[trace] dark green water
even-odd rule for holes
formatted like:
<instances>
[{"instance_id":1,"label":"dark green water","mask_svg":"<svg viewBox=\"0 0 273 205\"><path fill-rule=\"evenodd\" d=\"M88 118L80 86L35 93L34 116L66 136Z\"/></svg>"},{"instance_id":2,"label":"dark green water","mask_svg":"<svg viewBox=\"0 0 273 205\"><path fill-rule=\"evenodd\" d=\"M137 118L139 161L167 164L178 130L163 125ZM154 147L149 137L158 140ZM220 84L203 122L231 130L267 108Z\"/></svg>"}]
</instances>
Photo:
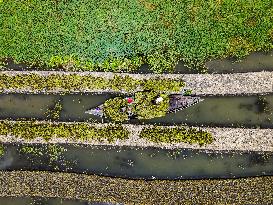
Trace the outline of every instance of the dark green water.
<instances>
[{"instance_id":1,"label":"dark green water","mask_svg":"<svg viewBox=\"0 0 273 205\"><path fill-rule=\"evenodd\" d=\"M134 120L129 123L164 124L169 125L185 123L189 125L202 126L241 127L241 126L248 127L273 128L273 94L263 96L264 100L262 100L257 96L213 96L203 97L205 100L191 107L175 113L169 114L164 117L141 121L137 120ZM86 110L101 104L107 99L114 97L114 95L108 94L86 95L75 94L67 95L54 95L32 94L2 94L0 97L0 119L11 119L15 120L19 118L29 119L33 118L42 120L46 118L46 114L47 109L53 106L55 102L59 100L62 105L63 109L60 114L59 121L83 121L102 122L100 117L95 116L84 113ZM103 122L109 122L111 120L105 119Z\"/></svg>"},{"instance_id":2,"label":"dark green water","mask_svg":"<svg viewBox=\"0 0 273 205\"><path fill-rule=\"evenodd\" d=\"M185 149L167 150L169 149L151 148L119 147L107 146L96 146L74 145L65 144L60 147L60 145L43 145L39 144L28 146L20 144L5 144L5 154L0 159L0 170L23 170L60 171L101 175L106 176L130 178L136 179L140 178L149 179L193 179L216 178L227 178L256 176L273 175L273 153L267 152L219 151L210 151ZM31 152L25 151L31 147L34 148Z\"/></svg>"}]
</instances>

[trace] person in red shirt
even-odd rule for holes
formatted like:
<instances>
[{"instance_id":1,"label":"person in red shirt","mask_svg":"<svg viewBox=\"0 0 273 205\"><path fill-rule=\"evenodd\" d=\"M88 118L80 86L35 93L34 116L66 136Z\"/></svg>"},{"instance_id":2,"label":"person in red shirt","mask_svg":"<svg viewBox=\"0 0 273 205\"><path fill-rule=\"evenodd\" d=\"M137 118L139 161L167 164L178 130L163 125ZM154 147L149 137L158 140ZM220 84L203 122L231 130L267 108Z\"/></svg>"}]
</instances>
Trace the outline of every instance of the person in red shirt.
<instances>
[{"instance_id":1,"label":"person in red shirt","mask_svg":"<svg viewBox=\"0 0 273 205\"><path fill-rule=\"evenodd\" d=\"M129 104L133 102L133 99L131 98L127 98L127 101Z\"/></svg>"}]
</instances>

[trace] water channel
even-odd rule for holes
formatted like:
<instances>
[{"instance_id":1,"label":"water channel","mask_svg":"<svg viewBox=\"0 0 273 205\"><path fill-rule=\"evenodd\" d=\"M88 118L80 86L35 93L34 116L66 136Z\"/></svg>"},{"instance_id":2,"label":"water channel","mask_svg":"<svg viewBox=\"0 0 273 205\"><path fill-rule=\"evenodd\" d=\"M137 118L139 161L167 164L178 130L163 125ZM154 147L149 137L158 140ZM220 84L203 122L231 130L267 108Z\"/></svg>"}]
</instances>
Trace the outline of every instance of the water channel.
<instances>
[{"instance_id":1,"label":"water channel","mask_svg":"<svg viewBox=\"0 0 273 205\"><path fill-rule=\"evenodd\" d=\"M4 145L5 153L0 159L0 170L27 170L31 171L35 170L46 171L60 171L92 174L115 177L120 177L138 179L193 179L216 178L229 178L255 176L273 175L273 152L220 151L181 149L172 150L157 148L116 147L112 146L96 146L63 144L55 145L50 144L48 145L34 144L30 145L22 144L13 144L9 143Z\"/></svg>"},{"instance_id":2,"label":"water channel","mask_svg":"<svg viewBox=\"0 0 273 205\"><path fill-rule=\"evenodd\" d=\"M203 97L205 100L191 107L175 113L168 114L164 117L147 120L133 120L129 123L139 124L141 123L150 124L162 124L166 125L181 124L185 123L189 125L198 126L238 127L273 128L273 94L260 96L211 96ZM31 94L4 94L0 95L0 119L10 119L14 120L22 118L27 119L37 119L41 120L46 119L46 110L54 106L57 101L61 103L63 108L60 114L59 121L79 121L102 122L108 122L108 119L102 119L96 116L85 114L85 110L95 107L110 98L115 97L114 94L77 94L55 95Z\"/></svg>"}]
</instances>

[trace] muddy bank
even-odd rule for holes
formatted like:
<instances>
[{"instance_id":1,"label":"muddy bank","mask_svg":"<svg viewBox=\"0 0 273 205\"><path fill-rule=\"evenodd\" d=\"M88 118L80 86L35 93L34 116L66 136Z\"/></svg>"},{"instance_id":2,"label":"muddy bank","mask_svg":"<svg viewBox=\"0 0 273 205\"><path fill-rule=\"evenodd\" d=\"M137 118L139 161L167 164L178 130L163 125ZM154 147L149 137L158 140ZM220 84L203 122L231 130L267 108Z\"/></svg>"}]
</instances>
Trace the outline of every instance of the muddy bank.
<instances>
[{"instance_id":1,"label":"muddy bank","mask_svg":"<svg viewBox=\"0 0 273 205\"><path fill-rule=\"evenodd\" d=\"M180 80L184 81L186 84L186 88L193 90L193 94L202 95L215 95L238 94L244 94L267 93L273 93L273 72L253 72L245 73L223 74L117 74L109 72L73 72L51 71L1 71L0 73L10 75L31 74L33 73L47 77L46 76L53 74L64 75L75 74L82 75L86 75L92 77L101 77L107 79L113 78L116 75L125 76L129 76L135 79L148 79L156 77L163 79L168 78ZM26 92L31 93L37 93L38 91L34 89L28 88L11 88L9 89L4 89L0 92L4 93L8 93L13 92L22 93ZM118 92L110 89L78 89L76 90L71 90L71 92ZM63 92L63 90L59 88L60 89L44 90L38 92L52 93L56 93ZM135 92L133 90L125 92Z\"/></svg>"},{"instance_id":2,"label":"muddy bank","mask_svg":"<svg viewBox=\"0 0 273 205\"><path fill-rule=\"evenodd\" d=\"M106 140L76 140L72 137L70 138L63 138L53 137L47 141L41 137L29 140L22 138L14 136L0 136L0 141L5 143L8 142L14 142L37 143L77 143L93 145L104 145L125 146L148 147L158 147L170 149L181 148L203 149L208 150L231 150L254 151L273 151L273 129L257 129L235 128L220 128L202 127L201 129L208 132L212 134L214 141L210 144L205 145L201 146L197 144L179 143L174 143L170 144L166 143L156 143L140 137L140 131L146 127L154 127L149 125L139 125L123 124L122 126L129 131L129 138L124 140L117 139L110 143ZM91 126L100 127L110 125L106 123L102 124L90 123ZM66 122L67 124L71 124L73 122ZM47 123L45 122L41 121L41 123ZM169 127L175 127L174 125ZM198 127L195 128L199 129Z\"/></svg>"},{"instance_id":3,"label":"muddy bank","mask_svg":"<svg viewBox=\"0 0 273 205\"><path fill-rule=\"evenodd\" d=\"M40 172L17 171L7 172L0 172L0 196L14 196L23 197L21 196L57 197L69 199L76 199L92 201L101 201L114 203L131 204L176 204L182 202L185 204L211 204L270 204L273 202L273 181L272 177L260 177L239 179L217 180L179 180L175 181L161 180L148 181L142 180L130 180L115 178L103 177L92 175L60 173Z\"/></svg>"}]
</instances>

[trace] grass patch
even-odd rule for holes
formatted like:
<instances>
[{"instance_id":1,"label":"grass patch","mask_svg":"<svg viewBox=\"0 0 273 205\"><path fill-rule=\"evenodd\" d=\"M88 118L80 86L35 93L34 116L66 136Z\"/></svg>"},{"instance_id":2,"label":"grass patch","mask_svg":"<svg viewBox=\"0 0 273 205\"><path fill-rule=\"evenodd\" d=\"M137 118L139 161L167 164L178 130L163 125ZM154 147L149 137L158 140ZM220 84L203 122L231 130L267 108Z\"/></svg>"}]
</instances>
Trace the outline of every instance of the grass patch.
<instances>
[{"instance_id":1,"label":"grass patch","mask_svg":"<svg viewBox=\"0 0 273 205\"><path fill-rule=\"evenodd\" d=\"M182 142L192 144L198 143L201 147L203 145L213 143L214 139L210 133L202 130L198 130L194 128L188 128L190 129L182 128L165 128L156 126L152 128L145 128L141 131L140 136L141 138L145 138L149 140L150 141L157 143L178 143Z\"/></svg>"},{"instance_id":2,"label":"grass patch","mask_svg":"<svg viewBox=\"0 0 273 205\"><path fill-rule=\"evenodd\" d=\"M40 75L32 73L30 74L22 74L14 75L0 74L0 91L6 89L27 89L40 92L46 92L49 90L60 90L63 92L70 92L79 90L106 89L111 89L117 91L133 92L137 90L151 90L169 92L180 92L185 85L183 81L179 80L154 78L141 80L135 79L129 76L123 77L115 74L113 78L108 79L101 77L97 77L86 75L72 74L62 75L52 74L45 76Z\"/></svg>"},{"instance_id":3,"label":"grass patch","mask_svg":"<svg viewBox=\"0 0 273 205\"><path fill-rule=\"evenodd\" d=\"M43 66L56 67L61 66L68 70L82 70L127 71L134 70L144 63L148 63L151 69L156 72L171 71L179 59L183 59L190 67L201 67L206 60L213 58L220 58L230 56L242 57L254 51L273 49L272 33L273 27L273 14L272 0L243 1L231 0L191 0L187 1L155 0L148 1L144 0L110 0L106 1L90 0L49 0L15 1L1 0L0 5L0 28L1 32L0 41L0 59L11 57L17 62L26 62Z\"/></svg>"}]
</instances>

